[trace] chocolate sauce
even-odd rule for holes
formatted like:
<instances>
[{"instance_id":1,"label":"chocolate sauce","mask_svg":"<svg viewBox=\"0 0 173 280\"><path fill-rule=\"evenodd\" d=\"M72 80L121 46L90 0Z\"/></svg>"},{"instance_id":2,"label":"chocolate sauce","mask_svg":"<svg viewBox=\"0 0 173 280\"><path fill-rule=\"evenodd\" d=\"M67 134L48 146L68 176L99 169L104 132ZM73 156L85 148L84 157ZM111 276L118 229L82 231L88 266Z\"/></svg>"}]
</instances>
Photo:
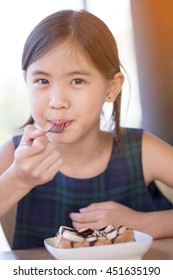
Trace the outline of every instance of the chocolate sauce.
<instances>
[{"instance_id":1,"label":"chocolate sauce","mask_svg":"<svg viewBox=\"0 0 173 280\"><path fill-rule=\"evenodd\" d=\"M89 228L88 228L82 231L78 232L78 234L85 238L91 236L94 232L95 231Z\"/></svg>"}]
</instances>

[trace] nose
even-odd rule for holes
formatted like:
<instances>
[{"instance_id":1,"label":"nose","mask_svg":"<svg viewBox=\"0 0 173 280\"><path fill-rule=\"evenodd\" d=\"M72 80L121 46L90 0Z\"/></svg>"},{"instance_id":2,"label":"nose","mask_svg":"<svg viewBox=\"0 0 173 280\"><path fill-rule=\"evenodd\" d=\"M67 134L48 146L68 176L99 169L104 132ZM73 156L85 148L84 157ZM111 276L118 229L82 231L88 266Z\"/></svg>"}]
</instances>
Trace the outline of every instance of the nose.
<instances>
[{"instance_id":1,"label":"nose","mask_svg":"<svg viewBox=\"0 0 173 280\"><path fill-rule=\"evenodd\" d=\"M49 102L49 107L55 109L59 110L62 109L68 109L70 105L70 102L68 98L67 99L67 95L64 90L60 89L54 88L51 93L50 95Z\"/></svg>"}]
</instances>

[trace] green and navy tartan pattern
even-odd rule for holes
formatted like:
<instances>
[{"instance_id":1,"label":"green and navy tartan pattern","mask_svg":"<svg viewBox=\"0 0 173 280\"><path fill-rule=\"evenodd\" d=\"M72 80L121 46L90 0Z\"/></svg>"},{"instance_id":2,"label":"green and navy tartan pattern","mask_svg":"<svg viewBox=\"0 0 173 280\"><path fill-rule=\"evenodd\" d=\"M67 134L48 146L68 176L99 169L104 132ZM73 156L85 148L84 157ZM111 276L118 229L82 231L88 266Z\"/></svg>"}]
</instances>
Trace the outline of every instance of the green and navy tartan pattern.
<instances>
[{"instance_id":1,"label":"green and navy tartan pattern","mask_svg":"<svg viewBox=\"0 0 173 280\"><path fill-rule=\"evenodd\" d=\"M95 177L86 179L82 179L70 178L58 172L52 181L40 186L36 187L22 199L18 203L14 236L13 249L18 249L44 246L44 239L54 236L61 225L72 226L69 216L70 212L78 212L80 208L84 207L94 202L115 201L123 204L139 211L152 211L172 208L169 202L162 196L160 192L155 192L155 185L153 184L148 188L146 187L143 176L141 158L141 148L143 129L132 129L128 128L123 131L123 146L119 148L115 139L112 150L112 154L106 170L102 173ZM20 141L21 135L13 137L13 141L16 149ZM157 202L155 206L155 199Z\"/></svg>"}]
</instances>

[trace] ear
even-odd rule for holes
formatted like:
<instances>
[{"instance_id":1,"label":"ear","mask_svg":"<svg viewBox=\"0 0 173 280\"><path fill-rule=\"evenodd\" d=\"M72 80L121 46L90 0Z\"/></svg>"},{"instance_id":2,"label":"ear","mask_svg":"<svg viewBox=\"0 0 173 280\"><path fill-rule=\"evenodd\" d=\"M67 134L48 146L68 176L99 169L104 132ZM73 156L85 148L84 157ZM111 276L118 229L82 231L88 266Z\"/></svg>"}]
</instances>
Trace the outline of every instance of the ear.
<instances>
[{"instance_id":1,"label":"ear","mask_svg":"<svg viewBox=\"0 0 173 280\"><path fill-rule=\"evenodd\" d=\"M108 102L114 102L119 94L120 94L121 89L124 82L124 75L121 73L119 72L115 74L113 79L109 81L108 92L107 90L105 101Z\"/></svg>"}]
</instances>

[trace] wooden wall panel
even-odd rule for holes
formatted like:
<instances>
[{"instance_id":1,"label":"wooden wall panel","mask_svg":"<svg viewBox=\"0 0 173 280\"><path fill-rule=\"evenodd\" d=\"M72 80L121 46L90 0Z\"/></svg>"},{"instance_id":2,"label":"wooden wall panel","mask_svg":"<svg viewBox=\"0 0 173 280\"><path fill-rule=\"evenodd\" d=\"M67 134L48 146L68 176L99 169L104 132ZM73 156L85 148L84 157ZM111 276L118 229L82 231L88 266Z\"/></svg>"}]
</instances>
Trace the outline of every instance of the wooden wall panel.
<instances>
[{"instance_id":1,"label":"wooden wall panel","mask_svg":"<svg viewBox=\"0 0 173 280\"><path fill-rule=\"evenodd\" d=\"M153 133L172 144L173 144L173 0L131 0L131 4L132 18L134 29L135 46L136 50L138 72L140 93L142 112L142 121L141 126L147 130Z\"/></svg>"}]
</instances>

